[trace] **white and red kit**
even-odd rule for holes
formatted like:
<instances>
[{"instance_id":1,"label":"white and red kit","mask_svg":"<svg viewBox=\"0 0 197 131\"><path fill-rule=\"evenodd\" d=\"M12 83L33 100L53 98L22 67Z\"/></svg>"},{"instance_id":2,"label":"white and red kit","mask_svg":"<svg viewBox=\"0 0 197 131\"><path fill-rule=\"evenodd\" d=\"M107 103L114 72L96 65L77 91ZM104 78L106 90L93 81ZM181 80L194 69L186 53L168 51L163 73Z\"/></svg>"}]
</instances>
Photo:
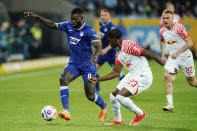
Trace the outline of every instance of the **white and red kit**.
<instances>
[{"instance_id":1,"label":"white and red kit","mask_svg":"<svg viewBox=\"0 0 197 131\"><path fill-rule=\"evenodd\" d=\"M133 94L131 95L136 95L149 88L152 83L153 77L152 78L152 73L147 60L145 57L141 56L141 52L142 53L144 49L134 42L133 42L129 40L123 40L122 42L122 46L121 50L117 51L116 56L116 60L115 64L118 65L124 65L129 71L129 72L120 82L117 86L118 89L120 90L125 87L126 88Z\"/></svg>"},{"instance_id":2,"label":"white and red kit","mask_svg":"<svg viewBox=\"0 0 197 131\"><path fill-rule=\"evenodd\" d=\"M174 14L173 17L173 22L178 23L182 22L181 21L181 17L177 14ZM161 16L160 21L160 27L161 29L164 25L163 22L163 18ZM167 45L165 49L165 54L168 55L169 55L169 51L167 47Z\"/></svg>"},{"instance_id":3,"label":"white and red kit","mask_svg":"<svg viewBox=\"0 0 197 131\"><path fill-rule=\"evenodd\" d=\"M170 55L177 52L178 51L186 44L185 39L189 37L189 35L187 31L184 26L180 23L178 23L174 22L174 24L172 28L170 30L165 27L165 26L160 29L160 39L165 42L166 47L167 46ZM192 53L188 48L186 51L181 54L175 59L173 59L169 56L167 60L166 65L163 67L170 73L175 73L175 69L177 69L179 72L179 68L183 68L182 69L184 73L187 77L190 77L195 75L195 71L193 57Z\"/></svg>"}]
</instances>

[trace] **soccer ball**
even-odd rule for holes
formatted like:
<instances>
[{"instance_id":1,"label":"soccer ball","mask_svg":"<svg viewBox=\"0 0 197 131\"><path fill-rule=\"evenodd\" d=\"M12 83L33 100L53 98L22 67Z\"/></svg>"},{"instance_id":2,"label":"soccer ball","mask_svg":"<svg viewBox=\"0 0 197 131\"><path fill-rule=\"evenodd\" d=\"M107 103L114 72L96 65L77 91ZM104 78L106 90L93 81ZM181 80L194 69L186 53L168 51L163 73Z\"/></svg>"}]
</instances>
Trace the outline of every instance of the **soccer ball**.
<instances>
[{"instance_id":1,"label":"soccer ball","mask_svg":"<svg viewBox=\"0 0 197 131\"><path fill-rule=\"evenodd\" d=\"M57 111L54 106L48 105L44 107L41 111L42 118L47 121L51 121L55 119L57 114Z\"/></svg>"}]
</instances>

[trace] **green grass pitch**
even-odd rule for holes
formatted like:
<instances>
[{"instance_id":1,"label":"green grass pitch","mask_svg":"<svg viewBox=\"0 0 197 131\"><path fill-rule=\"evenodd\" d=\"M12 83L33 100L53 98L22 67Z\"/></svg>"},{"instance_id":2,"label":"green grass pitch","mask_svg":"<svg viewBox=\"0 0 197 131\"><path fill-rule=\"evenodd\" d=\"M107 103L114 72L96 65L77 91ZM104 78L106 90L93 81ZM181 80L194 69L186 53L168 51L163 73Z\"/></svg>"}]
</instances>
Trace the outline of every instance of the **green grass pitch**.
<instances>
[{"instance_id":1,"label":"green grass pitch","mask_svg":"<svg viewBox=\"0 0 197 131\"><path fill-rule=\"evenodd\" d=\"M84 93L83 84L81 77L72 82L69 86L70 96L69 102L70 100L71 121L62 120L58 118L49 122L44 120L41 116L41 109L46 105L54 105L58 111L62 109L59 93L59 77L63 67L53 68L35 71L9 74L0 74L0 130L5 131L121 131L119 130L128 131L182 131L197 131L197 88L190 86L186 81L184 74L180 71L177 76L176 80L173 84L174 90L174 99L175 111L174 113L162 111L162 107L166 102L164 87L164 69L154 61L149 61L153 74L154 79L151 87L146 91L136 96L131 97L135 104L136 104L147 112L147 116L139 126L133 127L129 126L129 123L136 115L123 107L121 107L122 116L124 121L124 125L106 126L98 121L99 107L93 103L87 100ZM109 95L115 88L119 81L117 78L115 80L106 81L101 83L101 96L110 106L109 100ZM106 64L101 67L100 71L100 77L112 71L112 69ZM113 114L109 105L106 121L107 122L114 120ZM197 61L195 61L196 71L197 69ZM124 70L125 74L128 71Z\"/></svg>"}]
</instances>

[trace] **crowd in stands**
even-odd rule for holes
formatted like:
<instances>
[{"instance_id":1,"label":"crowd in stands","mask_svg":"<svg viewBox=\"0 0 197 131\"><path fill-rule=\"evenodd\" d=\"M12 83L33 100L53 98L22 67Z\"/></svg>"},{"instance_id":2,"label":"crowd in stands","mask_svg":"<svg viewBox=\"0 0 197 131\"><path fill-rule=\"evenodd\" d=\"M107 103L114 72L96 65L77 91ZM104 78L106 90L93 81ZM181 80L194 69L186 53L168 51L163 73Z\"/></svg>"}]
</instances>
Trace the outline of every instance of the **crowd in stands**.
<instances>
[{"instance_id":1,"label":"crowd in stands","mask_svg":"<svg viewBox=\"0 0 197 131\"><path fill-rule=\"evenodd\" d=\"M91 15L99 16L100 9L105 8L110 9L111 12L114 17L126 17L134 19L143 18L158 18L160 17L162 12L165 7L165 3L168 2L169 2L169 0L79 0L71 0L69 1L78 6L84 9L85 9L86 12L91 13L93 14ZM176 10L175 12L179 14L183 19L192 19L196 17L197 17L197 1L193 0L173 0L171 1L175 6Z\"/></svg>"},{"instance_id":2,"label":"crowd in stands","mask_svg":"<svg viewBox=\"0 0 197 131\"><path fill-rule=\"evenodd\" d=\"M33 23L33 25L31 25L27 24L25 19L21 18L23 19L18 20L15 24L11 24L7 21L3 21L1 24L0 31L0 64L4 62L17 60L21 59L22 60L26 60L32 58L34 54L32 52L30 56L30 48L33 49L35 49L39 47L39 46L42 42L42 30L40 27L39 23ZM17 57L12 57L15 56Z\"/></svg>"}]
</instances>

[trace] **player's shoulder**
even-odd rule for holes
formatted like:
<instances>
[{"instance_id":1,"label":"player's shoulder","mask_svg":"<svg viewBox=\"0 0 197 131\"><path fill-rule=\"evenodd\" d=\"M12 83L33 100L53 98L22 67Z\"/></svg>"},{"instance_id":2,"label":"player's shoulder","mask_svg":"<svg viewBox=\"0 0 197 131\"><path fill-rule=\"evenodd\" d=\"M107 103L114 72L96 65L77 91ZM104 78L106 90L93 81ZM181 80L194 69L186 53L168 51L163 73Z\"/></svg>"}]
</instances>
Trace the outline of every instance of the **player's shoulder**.
<instances>
[{"instance_id":1,"label":"player's shoulder","mask_svg":"<svg viewBox=\"0 0 197 131\"><path fill-rule=\"evenodd\" d=\"M95 32L95 29L94 29L90 26L86 24L85 25L83 29L87 32Z\"/></svg>"},{"instance_id":2,"label":"player's shoulder","mask_svg":"<svg viewBox=\"0 0 197 131\"><path fill-rule=\"evenodd\" d=\"M177 29L181 29L184 28L184 25L180 23L176 22L175 21L174 25Z\"/></svg>"},{"instance_id":3,"label":"player's shoulder","mask_svg":"<svg viewBox=\"0 0 197 131\"><path fill-rule=\"evenodd\" d=\"M162 34L168 29L164 26L160 28L159 33Z\"/></svg>"}]
</instances>

